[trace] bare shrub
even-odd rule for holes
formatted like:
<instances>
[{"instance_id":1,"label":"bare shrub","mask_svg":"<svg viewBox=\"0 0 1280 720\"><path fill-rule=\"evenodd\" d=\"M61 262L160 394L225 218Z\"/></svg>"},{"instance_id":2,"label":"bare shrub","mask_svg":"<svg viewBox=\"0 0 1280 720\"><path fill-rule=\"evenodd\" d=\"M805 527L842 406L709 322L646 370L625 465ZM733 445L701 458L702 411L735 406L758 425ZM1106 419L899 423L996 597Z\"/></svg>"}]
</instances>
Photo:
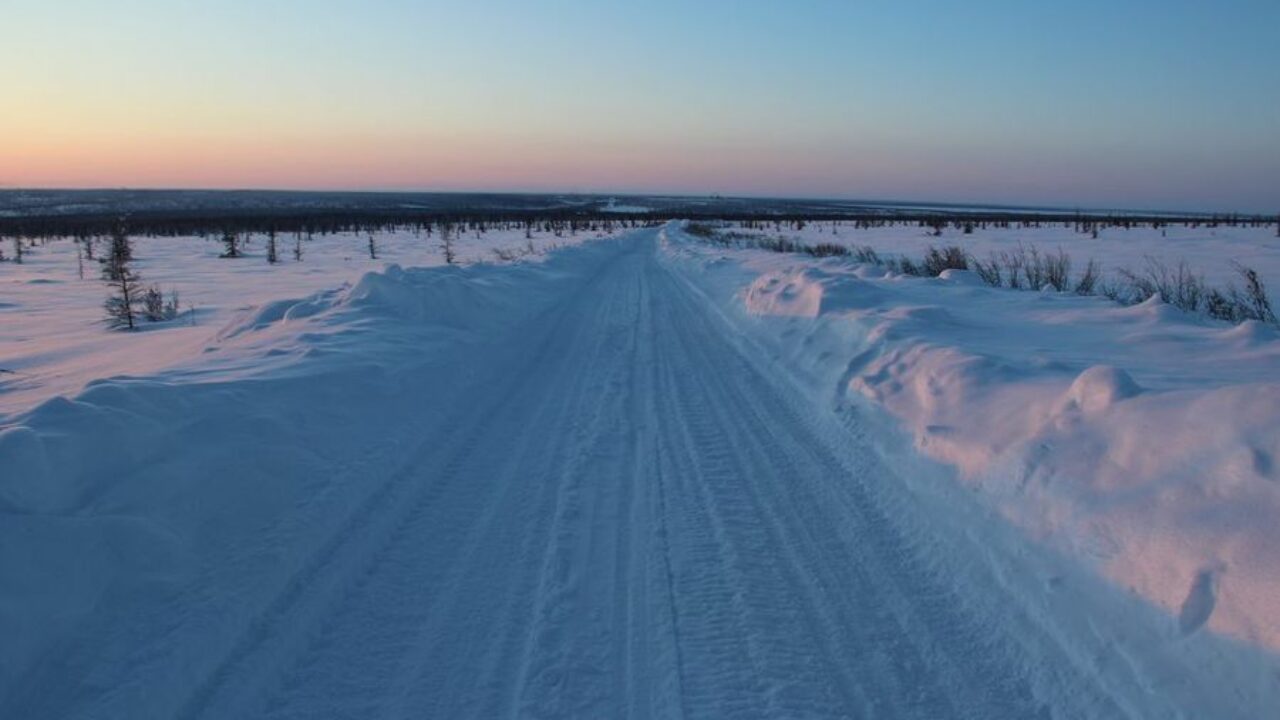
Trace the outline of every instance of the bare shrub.
<instances>
[{"instance_id":1,"label":"bare shrub","mask_svg":"<svg viewBox=\"0 0 1280 720\"><path fill-rule=\"evenodd\" d=\"M1042 258L1037 247L1033 246L1024 250L1020 244L1020 249L1024 255L1023 272L1027 289L1038 290L1047 284L1046 271Z\"/></svg>"},{"instance_id":2,"label":"bare shrub","mask_svg":"<svg viewBox=\"0 0 1280 720\"><path fill-rule=\"evenodd\" d=\"M180 298L177 290L171 290L169 297L164 306L164 315L165 319L172 319L177 317L180 311Z\"/></svg>"},{"instance_id":3,"label":"bare shrub","mask_svg":"<svg viewBox=\"0 0 1280 720\"><path fill-rule=\"evenodd\" d=\"M1185 311L1195 312L1200 309L1205 297L1206 290L1203 278L1192 273L1183 260L1174 268L1170 268L1158 259L1147 255L1144 269L1138 273L1127 268L1122 268L1117 271L1123 283L1128 286L1128 302L1142 302L1158 294L1165 301Z\"/></svg>"},{"instance_id":4,"label":"bare shrub","mask_svg":"<svg viewBox=\"0 0 1280 720\"><path fill-rule=\"evenodd\" d=\"M1027 264L1027 255L1025 247L1020 243L1016 250L1004 251L999 252L999 262L1004 269L1004 273L1008 283L1008 287L1012 289L1020 289L1023 285L1023 271Z\"/></svg>"},{"instance_id":5,"label":"bare shrub","mask_svg":"<svg viewBox=\"0 0 1280 720\"><path fill-rule=\"evenodd\" d=\"M163 294L158 286L152 285L144 291L142 299L142 307L143 313L147 320L152 321L158 321L163 319L163 315L164 303Z\"/></svg>"},{"instance_id":6,"label":"bare shrub","mask_svg":"<svg viewBox=\"0 0 1280 720\"><path fill-rule=\"evenodd\" d=\"M1090 259L1087 263L1083 272L1075 284L1074 292L1079 295L1093 295L1096 287L1101 275L1101 266L1096 260Z\"/></svg>"},{"instance_id":7,"label":"bare shrub","mask_svg":"<svg viewBox=\"0 0 1280 720\"><path fill-rule=\"evenodd\" d=\"M1117 282L1112 281L1110 282L1103 282L1098 285L1098 294L1114 302L1126 304L1127 298L1125 287Z\"/></svg>"},{"instance_id":8,"label":"bare shrub","mask_svg":"<svg viewBox=\"0 0 1280 720\"><path fill-rule=\"evenodd\" d=\"M805 252L810 255L818 258L827 257L848 256L851 252L847 248L841 245L830 243L819 243L819 244L805 247Z\"/></svg>"},{"instance_id":9,"label":"bare shrub","mask_svg":"<svg viewBox=\"0 0 1280 720\"><path fill-rule=\"evenodd\" d=\"M798 243L779 236L772 238L763 238L756 241L754 245L757 248L779 253L789 253L800 252L804 250L804 246Z\"/></svg>"},{"instance_id":10,"label":"bare shrub","mask_svg":"<svg viewBox=\"0 0 1280 720\"><path fill-rule=\"evenodd\" d=\"M1044 282L1058 292L1062 292L1068 289L1069 285L1071 261L1069 256L1060 247L1057 252L1052 254L1046 254L1039 256Z\"/></svg>"},{"instance_id":11,"label":"bare shrub","mask_svg":"<svg viewBox=\"0 0 1280 720\"><path fill-rule=\"evenodd\" d=\"M1205 303L1205 311L1210 317L1234 323L1242 322L1245 318L1240 313L1238 293L1232 288L1226 292L1213 288L1207 292Z\"/></svg>"},{"instance_id":12,"label":"bare shrub","mask_svg":"<svg viewBox=\"0 0 1280 720\"><path fill-rule=\"evenodd\" d=\"M702 238L707 239L713 238L716 233L716 229L709 224L700 222L690 222L685 227L685 232L691 235Z\"/></svg>"},{"instance_id":13,"label":"bare shrub","mask_svg":"<svg viewBox=\"0 0 1280 720\"><path fill-rule=\"evenodd\" d=\"M1001 287L1003 283L1003 276L999 260L993 252L990 257L989 261L984 262L976 258L971 258L970 264L975 272L985 283L994 287Z\"/></svg>"},{"instance_id":14,"label":"bare shrub","mask_svg":"<svg viewBox=\"0 0 1280 720\"><path fill-rule=\"evenodd\" d=\"M904 256L898 260L897 269L901 274L911 276L920 276L924 274L924 268L913 261L909 258Z\"/></svg>"},{"instance_id":15,"label":"bare shrub","mask_svg":"<svg viewBox=\"0 0 1280 720\"><path fill-rule=\"evenodd\" d=\"M1230 285L1225 289L1211 288L1182 261L1172 267L1149 255L1142 270L1118 269L1114 280L1104 280L1101 263L1092 258L1087 261L1078 277L1072 277L1072 259L1062 247L1053 252L1043 252L1033 245L1018 244L1016 248L991 252L985 261L969 255L959 246L930 247L919 261L906 256L883 257L871 246L848 247L832 243L809 245L781 236L766 237L734 232L719 232L707 223L690 223L687 227L691 234L718 242L780 253L803 253L815 257L851 257L858 262L879 265L892 272L908 276L936 276L949 269L973 270L985 284L995 287L1037 290L1047 287L1084 296L1099 295L1121 304L1137 304L1158 294L1168 303L1186 312L1202 312L1211 317L1236 323L1251 319L1272 323L1279 322L1262 281L1256 270L1236 264L1235 268L1242 281L1243 289ZM493 250L500 259L514 259L515 253L505 250Z\"/></svg>"},{"instance_id":16,"label":"bare shrub","mask_svg":"<svg viewBox=\"0 0 1280 720\"><path fill-rule=\"evenodd\" d=\"M959 246L947 246L940 249L930 246L927 251L922 263L923 273L929 276L937 276L947 269L967 270L969 267L967 254Z\"/></svg>"},{"instance_id":17,"label":"bare shrub","mask_svg":"<svg viewBox=\"0 0 1280 720\"><path fill-rule=\"evenodd\" d=\"M1244 282L1244 289L1238 301L1246 313L1247 318L1276 324L1277 319L1262 280L1255 270L1234 262L1233 266Z\"/></svg>"},{"instance_id":18,"label":"bare shrub","mask_svg":"<svg viewBox=\"0 0 1280 720\"><path fill-rule=\"evenodd\" d=\"M170 320L178 316L179 309L179 298L176 291L172 292L167 300L158 285L151 285L144 290L141 301L143 315L148 321L155 322Z\"/></svg>"},{"instance_id":19,"label":"bare shrub","mask_svg":"<svg viewBox=\"0 0 1280 720\"><path fill-rule=\"evenodd\" d=\"M877 265L882 264L881 258L875 249L870 246L861 246L853 249L853 253L854 257L858 262Z\"/></svg>"}]
</instances>

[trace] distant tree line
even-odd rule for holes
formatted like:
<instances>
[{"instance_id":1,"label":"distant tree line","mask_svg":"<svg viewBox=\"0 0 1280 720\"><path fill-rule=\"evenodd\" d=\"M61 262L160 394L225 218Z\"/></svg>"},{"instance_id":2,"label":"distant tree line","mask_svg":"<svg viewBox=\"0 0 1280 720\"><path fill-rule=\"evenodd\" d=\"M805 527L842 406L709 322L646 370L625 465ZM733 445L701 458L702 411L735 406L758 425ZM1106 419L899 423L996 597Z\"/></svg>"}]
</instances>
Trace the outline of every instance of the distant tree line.
<instances>
[{"instance_id":1,"label":"distant tree line","mask_svg":"<svg viewBox=\"0 0 1280 720\"><path fill-rule=\"evenodd\" d=\"M380 233L405 230L430 234L443 225L458 233L483 233L491 229L523 228L528 236L537 231L561 236L589 232L606 232L652 225L666 219L645 215L585 214L568 211L459 213L440 213L365 211L353 211L292 214L261 212L168 213L146 212L131 214L127 219L130 235L137 237L178 237L191 236L224 238L252 234L266 234L270 237L290 235L294 236ZM0 217L0 237L47 238L65 238L108 237L120 220L118 215ZM228 257L235 257L238 253L227 247Z\"/></svg>"},{"instance_id":2,"label":"distant tree line","mask_svg":"<svg viewBox=\"0 0 1280 720\"><path fill-rule=\"evenodd\" d=\"M736 234L711 232L725 223L753 230L802 230L811 225L837 236L841 227L861 229L909 225L937 237L950 228L966 235L980 229L1067 227L1096 238L1101 229L1164 228L1175 225L1196 228L1275 226L1280 236L1280 217L1257 215L1158 214L996 211L883 210L766 212L712 208L704 215L685 206L673 212L612 213L570 207L553 209L502 209L437 211L370 209L328 209L296 211L254 209L141 211L124 218L110 214L0 216L0 261L22 263L28 248L53 240L72 239L78 246L79 277L84 277L84 263L98 262L111 291L105 307L111 325L133 329L139 317L155 321L175 318L179 310L176 295L166 300L158 287L145 287L131 265L130 237L199 237L221 242L224 258L242 258L245 243L252 235L266 235L266 262L280 263L280 241L291 241L293 260L302 261L305 241L319 235L366 235L369 258L379 259L378 233L407 232L436 239L447 264L457 263L456 242L469 233L522 230L529 248L494 252L502 260L533 252L533 233L562 237L588 233L609 233L659 224L674 219L693 219L689 231L720 235L718 241L733 241ZM1241 268L1244 290L1216 290L1182 282L1172 284L1196 301L1180 303L1225 319L1275 319L1260 281L1252 270ZM1169 284L1153 270L1146 279L1134 272L1122 285L1098 284L1098 270L1090 260L1076 291L1114 295L1113 288L1123 288L1121 300L1141 299L1148 285ZM999 262L966 258L991 284L999 285L1040 287L1039 276L1026 276L1025 267L1039 268L1038 264L1021 265L1011 256ZM823 256L849 254L849 249L837 242L805 245L778 238L774 250ZM1047 267L1045 282L1056 287L1055 277L1065 283L1067 267ZM956 266L960 258L925 257L926 263ZM913 274L912 260L899 260L902 273ZM106 249L95 258L95 244ZM930 272L931 265L921 264L922 272ZM1060 259L1046 256L1031 260Z\"/></svg>"},{"instance_id":3,"label":"distant tree line","mask_svg":"<svg viewBox=\"0 0 1280 720\"><path fill-rule=\"evenodd\" d=\"M719 219L758 229L802 229L809 224L829 223L836 233L836 223L851 224L855 229L915 224L938 236L949 227L969 234L976 229L1055 226L1069 225L1082 233L1095 234L1105 228L1165 227L1175 225L1205 228L1276 225L1280 235L1280 217L1234 214L1214 215L1119 214L1066 212L1060 213L1005 211L877 211L769 213L752 211L724 212L722 207L705 215L686 207L676 212L609 213L571 209L537 210L488 210L481 212L396 211L363 209L323 210L301 212L259 210L181 211L145 211L128 216L129 232L135 236L160 237L196 236L225 238L228 234L310 235L365 234L408 229L427 233L442 225L461 233L497 228L525 227L527 237L535 231L563 236L592 231L611 231L652 225L674 219ZM120 219L116 214L0 216L0 236L7 238L70 238L108 237Z\"/></svg>"}]
</instances>

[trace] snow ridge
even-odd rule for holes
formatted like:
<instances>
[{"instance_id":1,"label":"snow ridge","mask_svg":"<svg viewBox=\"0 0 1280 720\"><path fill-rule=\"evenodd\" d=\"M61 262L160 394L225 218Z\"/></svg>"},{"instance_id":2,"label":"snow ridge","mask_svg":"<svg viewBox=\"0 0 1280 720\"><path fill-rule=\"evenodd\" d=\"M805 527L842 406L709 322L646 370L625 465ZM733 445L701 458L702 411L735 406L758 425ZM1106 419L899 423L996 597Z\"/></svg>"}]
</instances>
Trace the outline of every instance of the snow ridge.
<instances>
[{"instance_id":1,"label":"snow ridge","mask_svg":"<svg viewBox=\"0 0 1280 720\"><path fill-rule=\"evenodd\" d=\"M986 288L958 270L936 279L904 278L843 259L818 260L767 252L716 248L671 229L667 245L670 261L723 307L740 334L763 346L782 372L798 377L813 402L863 423L883 413L889 433L905 432L914 451L943 464L903 474L937 478L912 482L914 492L950 498L953 482L1029 542L1033 542L1153 605L1157 641L1209 632L1266 652L1280 651L1279 570L1280 477L1272 460L1280 450L1280 339L1266 326L1233 327L1185 315L1156 299L1132 308L1058 293L1018 293ZM1223 682L1242 683L1267 695L1276 691L1275 678L1251 668ZM1277 667L1275 657L1244 652L1262 667Z\"/></svg>"}]
</instances>

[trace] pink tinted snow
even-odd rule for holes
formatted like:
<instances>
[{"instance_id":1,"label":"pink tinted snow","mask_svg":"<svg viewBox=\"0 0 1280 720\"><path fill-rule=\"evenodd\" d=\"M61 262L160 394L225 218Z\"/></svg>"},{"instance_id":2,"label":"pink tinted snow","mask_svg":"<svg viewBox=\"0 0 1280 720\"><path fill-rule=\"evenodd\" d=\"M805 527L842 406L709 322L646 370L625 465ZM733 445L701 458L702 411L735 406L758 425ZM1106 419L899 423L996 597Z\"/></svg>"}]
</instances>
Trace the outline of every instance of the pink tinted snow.
<instances>
[{"instance_id":1,"label":"pink tinted snow","mask_svg":"<svg viewBox=\"0 0 1280 720\"><path fill-rule=\"evenodd\" d=\"M1113 582L1138 593L1167 612L1179 633L1208 629L1255 644L1280 650L1280 344L1276 328L1253 322L1235 326L1188 315L1155 299L1134 307L1066 294L999 290L986 287L969 272L953 271L938 279L905 278L850 261L751 251L728 251L751 274L737 294L742 307L779 346L779 356L820 380L818 393L837 387L836 400L861 398L888 412L913 438L918 451L955 468L956 477L1030 536L1094 565ZM1280 252L1262 229L1199 233L1199 245L1179 235L1166 252L1221 260L1242 254L1268 270L1280 268ZM1141 248L1121 244L1145 235L1115 231L1109 243L1088 242L1090 254L1113 249L1129 262L1157 249L1150 241ZM845 227L840 237L847 245L860 243L863 236ZM691 251L722 259L727 252L690 245ZM869 245L890 233L867 231ZM1000 242L982 236L972 241L979 247ZM810 225L811 241L830 239ZM913 240L913 248L938 240Z\"/></svg>"}]
</instances>

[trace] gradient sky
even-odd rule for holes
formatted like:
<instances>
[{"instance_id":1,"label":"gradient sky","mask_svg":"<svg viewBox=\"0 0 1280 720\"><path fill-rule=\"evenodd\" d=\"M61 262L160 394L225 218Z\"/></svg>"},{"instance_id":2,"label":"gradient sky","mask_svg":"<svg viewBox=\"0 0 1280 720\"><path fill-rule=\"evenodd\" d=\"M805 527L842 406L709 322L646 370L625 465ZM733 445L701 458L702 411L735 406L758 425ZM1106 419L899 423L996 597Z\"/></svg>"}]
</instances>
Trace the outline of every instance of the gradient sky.
<instances>
[{"instance_id":1,"label":"gradient sky","mask_svg":"<svg viewBox=\"0 0 1280 720\"><path fill-rule=\"evenodd\" d=\"M1277 0L1006 2L704 0L594 1L223 0L0 0L0 187L159 187L667 192L991 202L1099 207L1280 211L1280 4Z\"/></svg>"}]
</instances>

